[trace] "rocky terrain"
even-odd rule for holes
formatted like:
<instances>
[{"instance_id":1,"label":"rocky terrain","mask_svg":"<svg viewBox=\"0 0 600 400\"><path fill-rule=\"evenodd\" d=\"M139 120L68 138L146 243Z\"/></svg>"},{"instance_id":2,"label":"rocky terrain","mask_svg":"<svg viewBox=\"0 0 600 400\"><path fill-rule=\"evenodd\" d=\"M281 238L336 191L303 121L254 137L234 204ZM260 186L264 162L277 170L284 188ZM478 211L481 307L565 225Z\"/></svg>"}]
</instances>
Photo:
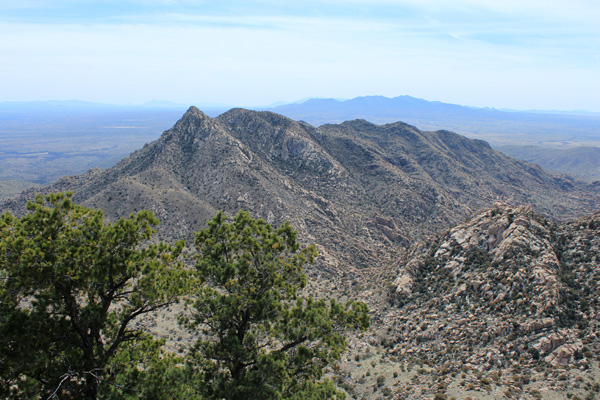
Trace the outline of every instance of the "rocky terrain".
<instances>
[{"instance_id":1,"label":"rocky terrain","mask_svg":"<svg viewBox=\"0 0 600 400\"><path fill-rule=\"evenodd\" d=\"M193 106L179 121L158 140L133 153L114 167L104 171L96 169L82 175L64 178L46 189L35 189L14 200L1 203L0 210L21 211L26 198L41 190L74 191L76 200L86 205L103 209L109 220L142 209L151 209L161 221L159 236L165 238L188 238L221 208L231 214L242 208L277 225L288 219L306 243L318 243L321 256L321 268L335 275L381 268L394 262L402 248L442 228L454 225L478 210L496 201L507 201L513 204L531 204L538 212L558 218L582 216L597 208L599 188L574 179L546 172L535 165L511 159L492 149L483 141L471 140L447 131L423 132L401 122L379 126L360 120L316 127L272 113L234 109L212 119Z\"/></svg>"},{"instance_id":2,"label":"rocky terrain","mask_svg":"<svg viewBox=\"0 0 600 400\"><path fill-rule=\"evenodd\" d=\"M581 177L591 182L600 180L600 114L594 113L513 111L471 107L426 100L405 96L390 98L379 96L366 96L347 100L325 99L310 99L303 102L278 106L269 110L297 120L302 120L315 125L330 123L338 123L359 118L378 124L403 121L424 130L446 129L471 138L485 140L494 148L511 157L535 163L548 170Z\"/></svg>"},{"instance_id":3,"label":"rocky terrain","mask_svg":"<svg viewBox=\"0 0 600 400\"><path fill-rule=\"evenodd\" d=\"M513 207L497 203L490 209L481 212L467 222L457 226L425 243L415 245L397 264L397 275L390 289L391 308L383 309L381 316L387 329L381 333L389 354L403 362L424 365L429 389L437 393L456 392L465 395L470 391L493 392L499 390L506 398L547 397L554 391L572 394L597 390L597 373L600 345L598 330L600 323L600 271L598 267L600 247L600 213L569 223L557 224L534 213L527 206ZM420 398L421 391L413 386L400 384L395 387L401 398Z\"/></svg>"},{"instance_id":4,"label":"rocky terrain","mask_svg":"<svg viewBox=\"0 0 600 400\"><path fill-rule=\"evenodd\" d=\"M565 148L545 148L537 146L516 146L506 145L495 147L500 151L512 157L528 161L539 165L548 170L560 172L564 174L579 176L591 182L600 180L600 147L580 146Z\"/></svg>"},{"instance_id":5,"label":"rocky terrain","mask_svg":"<svg viewBox=\"0 0 600 400\"><path fill-rule=\"evenodd\" d=\"M161 221L157 237L169 240L188 238L221 208L231 215L241 208L276 225L288 219L304 243L316 243L321 256L309 275L316 295L365 300L373 311L373 330L351 340L349 353L331 377L354 398L566 398L583 398L594 392L598 374L598 265L600 214L591 214L600 207L599 186L548 172L535 165L506 157L481 140L471 140L448 131L424 132L401 122L378 126L362 120L316 127L272 113L233 109L213 119L192 106L172 129L112 167L62 179L50 187L33 189L0 204L0 211L24 212L25 200L40 192L73 190L77 202L104 210L109 220L143 209L151 209ZM177 335L172 327L157 326L155 331L169 339Z\"/></svg>"}]
</instances>

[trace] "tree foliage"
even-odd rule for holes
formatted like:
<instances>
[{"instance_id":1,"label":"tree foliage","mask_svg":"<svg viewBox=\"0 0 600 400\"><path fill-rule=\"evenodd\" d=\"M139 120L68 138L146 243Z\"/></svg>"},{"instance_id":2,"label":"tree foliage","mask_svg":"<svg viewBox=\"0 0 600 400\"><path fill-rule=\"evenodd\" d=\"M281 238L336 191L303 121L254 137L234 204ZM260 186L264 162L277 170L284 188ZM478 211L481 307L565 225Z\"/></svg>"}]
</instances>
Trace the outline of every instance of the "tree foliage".
<instances>
[{"instance_id":1,"label":"tree foliage","mask_svg":"<svg viewBox=\"0 0 600 400\"><path fill-rule=\"evenodd\" d=\"M197 258L196 269L199 280L196 291L192 317L187 321L188 326L199 330L200 337L190 354L189 366L196 381L197 392L205 399L326 399L343 397L329 380L322 380L326 367L338 360L346 346L345 331L350 328L366 329L370 322L364 303L352 302L342 305L335 301L302 296L302 290L307 282L303 267L312 262L317 253L313 245L300 250L295 232L287 222L276 230L262 220L252 219L247 212L241 212L231 221L221 212L208 223L208 228L196 233Z\"/></svg>"},{"instance_id":2,"label":"tree foliage","mask_svg":"<svg viewBox=\"0 0 600 400\"><path fill-rule=\"evenodd\" d=\"M231 221L221 212L208 223L208 228L196 233L195 268L186 268L180 260L184 242L168 245L151 241L157 221L151 212L143 211L112 223L107 223L102 212L74 204L71 193L38 196L27 205L29 213L19 219L6 212L0 216L0 398L89 399L327 399L344 397L323 375L340 357L346 346L345 335L348 329L365 329L369 324L368 310L363 303L349 302L343 305L335 301L303 295L307 280L304 269L317 255L314 246L300 248L294 229L287 223L276 229L242 211ZM188 297L192 312L180 317L195 334L197 340L185 358L164 350L165 339L157 339L145 329L144 318L182 298Z\"/></svg>"},{"instance_id":3,"label":"tree foliage","mask_svg":"<svg viewBox=\"0 0 600 400\"><path fill-rule=\"evenodd\" d=\"M74 204L69 193L39 196L27 206L30 213L18 219L6 212L0 220L0 396L19 398L96 398L103 393L108 397L122 398L130 387L114 382L127 380L128 374L142 375L145 367L138 361L126 356L144 347L154 357L146 357L147 361L162 359L160 344L135 324L142 316L175 302L185 289L186 271L176 259L183 248L183 242L170 246L162 243L140 246L151 238L158 222L148 210L108 224L104 222L103 213Z\"/></svg>"}]
</instances>

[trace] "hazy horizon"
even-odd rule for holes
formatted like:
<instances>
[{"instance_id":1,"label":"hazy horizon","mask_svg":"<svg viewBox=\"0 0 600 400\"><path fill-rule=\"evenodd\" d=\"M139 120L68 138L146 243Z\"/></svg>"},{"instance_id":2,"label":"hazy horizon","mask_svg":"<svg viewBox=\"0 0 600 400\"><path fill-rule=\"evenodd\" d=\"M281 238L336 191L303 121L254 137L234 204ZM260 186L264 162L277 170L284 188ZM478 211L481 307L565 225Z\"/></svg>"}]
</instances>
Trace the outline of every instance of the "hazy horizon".
<instances>
[{"instance_id":1,"label":"hazy horizon","mask_svg":"<svg viewBox=\"0 0 600 400\"><path fill-rule=\"evenodd\" d=\"M71 0L26 0L0 4L1 101L77 100L110 104L135 105L155 100L208 107L263 106L309 98L352 98L371 95L394 97L402 95L454 104L501 109L600 112L600 60L598 50L600 4L590 0L548 1L432 0L333 0L296 2L248 1L211 2L184 0L92 0L83 2Z\"/></svg>"},{"instance_id":2,"label":"hazy horizon","mask_svg":"<svg viewBox=\"0 0 600 400\"><path fill-rule=\"evenodd\" d=\"M362 98L377 97L382 97L389 100L392 100L397 97L411 97L417 100L423 100L430 103L440 103L468 108L481 109L488 109L497 111L527 113L585 114L596 115L600 113L583 109L562 110L554 109L531 109L497 108L485 106L480 107L467 104L463 104L447 103L432 99L423 99L408 95L402 95L390 97L378 95L366 95L349 99L343 98L310 97L288 102L282 101L276 101L270 104L261 105L241 104L212 104L208 102L184 103L179 103L166 100L154 99L140 103L108 103L74 99L62 100L53 99L43 100L19 101L4 101L0 100L0 105L15 104L29 105L34 104L50 106L82 106L86 105L90 107L98 109L107 106L110 111L111 107L124 108L145 108L170 109L186 109L193 106L198 107L201 111L208 110L213 114L218 111L225 111L234 108L245 108L257 110L269 110L281 106L298 104L299 105L312 100L333 100L341 103Z\"/></svg>"}]
</instances>

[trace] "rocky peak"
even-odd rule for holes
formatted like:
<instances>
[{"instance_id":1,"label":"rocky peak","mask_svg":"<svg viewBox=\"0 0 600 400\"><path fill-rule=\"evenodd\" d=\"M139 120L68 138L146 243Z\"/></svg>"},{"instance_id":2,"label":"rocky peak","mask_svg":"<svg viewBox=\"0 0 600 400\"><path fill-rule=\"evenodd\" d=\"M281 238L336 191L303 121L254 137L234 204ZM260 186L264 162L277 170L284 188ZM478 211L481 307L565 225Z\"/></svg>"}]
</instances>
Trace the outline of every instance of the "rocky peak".
<instances>
[{"instance_id":1,"label":"rocky peak","mask_svg":"<svg viewBox=\"0 0 600 400\"><path fill-rule=\"evenodd\" d=\"M437 135L400 123L380 126L359 120L341 124L315 127L269 112L234 109L211 119L195 107L191 107L180 120L158 140L145 146L112 168L85 179L65 179L45 190L74 190L78 201L90 206L102 208L111 219L145 208L152 209L162 222L158 232L165 237L190 237L193 231L200 229L215 210L222 209L231 215L241 208L276 225L287 219L299 230L306 242L318 242L336 270L353 271L380 267L392 262L402 248L440 228L447 228L498 199L533 204L535 208L556 216L582 215L598 204L597 195L586 186L576 184L567 191L553 183L554 177L540 170L531 171L531 165L513 160L482 146L463 146L452 151L440 145Z\"/></svg>"},{"instance_id":2,"label":"rocky peak","mask_svg":"<svg viewBox=\"0 0 600 400\"><path fill-rule=\"evenodd\" d=\"M180 119L175 126L176 127L179 125L189 125L196 124L202 121L207 120L211 120L211 118L196 107L192 105Z\"/></svg>"},{"instance_id":3,"label":"rocky peak","mask_svg":"<svg viewBox=\"0 0 600 400\"><path fill-rule=\"evenodd\" d=\"M376 127L378 126L364 119L353 119L355 120L347 121L343 122L339 125L346 128L361 130L368 129L366 130L371 129ZM336 126L333 124L329 124L326 126Z\"/></svg>"},{"instance_id":4,"label":"rocky peak","mask_svg":"<svg viewBox=\"0 0 600 400\"><path fill-rule=\"evenodd\" d=\"M482 211L466 222L438 235L427 245L413 246L406 257L397 263L398 275L393 283L391 298L396 307L396 332L398 339L394 353L432 362L456 371L470 367L483 372L504 372L548 365L585 370L591 367L593 349L600 348L596 332L600 324L599 281L600 222L596 223L598 215L559 225L540 216L525 206L515 207L496 202L490 209Z\"/></svg>"},{"instance_id":5,"label":"rocky peak","mask_svg":"<svg viewBox=\"0 0 600 400\"><path fill-rule=\"evenodd\" d=\"M205 114L195 106L190 106L189 108L183 116L182 118L188 118L194 116L202 118L207 118L207 115Z\"/></svg>"},{"instance_id":6,"label":"rocky peak","mask_svg":"<svg viewBox=\"0 0 600 400\"><path fill-rule=\"evenodd\" d=\"M310 172L314 174L329 173L338 176L343 169L313 138L318 135L315 128L271 112L259 112L242 109L233 109L221 115L217 119L221 124L227 127L228 132L255 153L284 169L288 172L297 174Z\"/></svg>"},{"instance_id":7,"label":"rocky peak","mask_svg":"<svg viewBox=\"0 0 600 400\"><path fill-rule=\"evenodd\" d=\"M191 106L174 126L163 134L163 138L168 139L172 139L175 137L196 136L214 125L213 119L201 111L196 106Z\"/></svg>"}]
</instances>

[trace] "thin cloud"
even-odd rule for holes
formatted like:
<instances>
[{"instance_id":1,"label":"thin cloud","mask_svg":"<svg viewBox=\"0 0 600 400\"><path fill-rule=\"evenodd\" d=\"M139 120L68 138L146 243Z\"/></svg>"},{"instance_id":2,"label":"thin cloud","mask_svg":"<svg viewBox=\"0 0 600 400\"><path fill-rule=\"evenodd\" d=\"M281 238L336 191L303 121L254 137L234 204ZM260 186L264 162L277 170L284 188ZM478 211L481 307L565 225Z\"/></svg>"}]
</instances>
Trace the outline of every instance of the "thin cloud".
<instances>
[{"instance_id":1,"label":"thin cloud","mask_svg":"<svg viewBox=\"0 0 600 400\"><path fill-rule=\"evenodd\" d=\"M57 98L59 93L72 98L108 101L142 102L154 98L189 102L196 96L206 101L242 104L266 104L277 100L317 96L346 98L367 94L397 95L407 94L474 105L518 108L520 101L524 108L562 107L600 109L597 88L599 25L595 20L599 6L582 0L574 0L568 4L554 0L545 1L415 0L338 0L293 2L269 1L209 1L125 0L113 1L24 0L0 5L0 53L4 57L0 69L0 80L5 98ZM544 89L545 96L538 95L544 83L557 90L554 98ZM572 94L570 99L558 94L558 89Z\"/></svg>"}]
</instances>

